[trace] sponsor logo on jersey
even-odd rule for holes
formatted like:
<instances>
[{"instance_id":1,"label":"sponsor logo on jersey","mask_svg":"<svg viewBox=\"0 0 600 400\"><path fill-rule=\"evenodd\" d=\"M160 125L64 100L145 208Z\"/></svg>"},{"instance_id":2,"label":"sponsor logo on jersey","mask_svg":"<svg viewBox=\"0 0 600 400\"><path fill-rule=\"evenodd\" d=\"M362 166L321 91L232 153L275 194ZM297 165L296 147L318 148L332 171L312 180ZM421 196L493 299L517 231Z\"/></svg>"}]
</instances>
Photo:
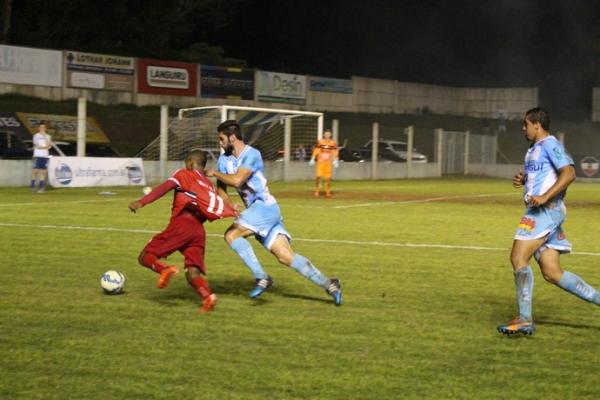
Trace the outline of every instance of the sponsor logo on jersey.
<instances>
[{"instance_id":1,"label":"sponsor logo on jersey","mask_svg":"<svg viewBox=\"0 0 600 400\"><path fill-rule=\"evenodd\" d=\"M535 229L536 223L534 219L526 217L522 217L518 225L518 228L521 229L531 232Z\"/></svg>"},{"instance_id":2,"label":"sponsor logo on jersey","mask_svg":"<svg viewBox=\"0 0 600 400\"><path fill-rule=\"evenodd\" d=\"M558 147L554 147L552 150L556 158L560 160L563 156L563 154L560 148Z\"/></svg>"},{"instance_id":3,"label":"sponsor logo on jersey","mask_svg":"<svg viewBox=\"0 0 600 400\"><path fill-rule=\"evenodd\" d=\"M541 171L543 168L543 162L539 163L534 161L530 161L525 164L525 168L526 172L534 172Z\"/></svg>"},{"instance_id":4,"label":"sponsor logo on jersey","mask_svg":"<svg viewBox=\"0 0 600 400\"><path fill-rule=\"evenodd\" d=\"M73 173L71 169L68 164L64 163L59 163L55 168L55 176L57 181L62 185L69 185L71 182L73 178Z\"/></svg>"}]
</instances>

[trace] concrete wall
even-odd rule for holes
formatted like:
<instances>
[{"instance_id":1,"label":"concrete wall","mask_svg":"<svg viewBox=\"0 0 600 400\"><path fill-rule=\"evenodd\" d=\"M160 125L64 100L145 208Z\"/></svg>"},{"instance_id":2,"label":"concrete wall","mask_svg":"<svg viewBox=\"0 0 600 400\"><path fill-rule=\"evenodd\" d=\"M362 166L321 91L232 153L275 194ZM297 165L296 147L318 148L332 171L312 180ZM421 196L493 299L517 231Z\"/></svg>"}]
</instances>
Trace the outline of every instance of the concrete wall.
<instances>
[{"instance_id":1,"label":"concrete wall","mask_svg":"<svg viewBox=\"0 0 600 400\"><path fill-rule=\"evenodd\" d=\"M24 187L30 185L32 165L32 160L0 160L0 187ZM359 163L353 162L351 163L341 163L339 168L334 171L334 180L371 180L372 166L371 162ZM378 166L378 180L407 178L406 163L380 162ZM291 181L314 180L315 168L306 162L290 162L287 178ZM439 176L437 163L428 163L426 164L413 164L410 177L415 178L435 177ZM164 180L160 174L160 161L144 161L144 167L146 179L149 185L160 183ZM266 178L271 181L284 181L284 163L280 161L265 162ZM166 166L167 174L171 174L179 168L183 167L183 161L169 161ZM208 167L214 167L214 163L209 163Z\"/></svg>"},{"instance_id":2,"label":"concrete wall","mask_svg":"<svg viewBox=\"0 0 600 400\"><path fill-rule=\"evenodd\" d=\"M353 77L353 94L342 93L307 91L306 104L301 105L252 100L209 99L199 97L155 95L130 92L21 85L0 83L0 94L15 93L57 101L86 97L89 101L103 105L133 104L138 106L159 105L166 104L173 108L224 105L253 106L258 107L337 112L394 113L407 113L414 114L428 111L439 114L459 115L492 118L502 115L509 119L521 117L524 110L537 106L538 88L463 88L411 83L362 77ZM4 110L8 111L28 111L26 110Z\"/></svg>"}]
</instances>

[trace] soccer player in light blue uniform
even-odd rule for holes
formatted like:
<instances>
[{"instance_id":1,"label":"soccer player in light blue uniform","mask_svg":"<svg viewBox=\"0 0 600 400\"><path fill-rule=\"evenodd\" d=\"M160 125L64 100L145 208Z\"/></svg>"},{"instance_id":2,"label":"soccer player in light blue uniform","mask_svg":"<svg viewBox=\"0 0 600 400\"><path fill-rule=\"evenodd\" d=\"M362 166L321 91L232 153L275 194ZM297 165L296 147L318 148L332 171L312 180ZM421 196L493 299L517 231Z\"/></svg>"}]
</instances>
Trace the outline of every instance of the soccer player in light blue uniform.
<instances>
[{"instance_id":1,"label":"soccer player in light blue uniform","mask_svg":"<svg viewBox=\"0 0 600 400\"><path fill-rule=\"evenodd\" d=\"M567 188L575 179L574 161L559 141L549 133L550 117L546 110L539 108L534 108L526 112L523 124L523 130L528 141L533 142L525 156L524 171L517 173L513 179L513 187L518 188L523 187L526 210L519 223L514 239L511 255L511 260L514 271L519 316L497 328L499 332L508 335L519 333L531 335L536 331L532 316L533 273L529 263L532 256L537 260L545 280L589 302L600 305L600 293L576 275L568 271L563 271L560 265L560 254L571 252L571 244L567 241L562 225L566 215L565 198Z\"/></svg>"},{"instance_id":2,"label":"soccer player in light blue uniform","mask_svg":"<svg viewBox=\"0 0 600 400\"><path fill-rule=\"evenodd\" d=\"M250 298L256 298L272 286L273 280L264 270L246 237L252 235L283 264L292 268L311 281L324 289L333 299L335 305L342 305L342 295L340 281L336 278L329 279L323 274L306 258L294 252L290 246L291 236L285 228L276 199L270 194L264 174L264 166L260 151L244 143L241 128L236 120L228 120L219 125L218 129L220 145L224 151L217 161L217 170L208 169L205 175L216 177L218 190L221 197L231 204L231 201L226 191L228 186L235 187L244 202L246 209L225 233L225 240L252 272L255 278L255 287L250 293Z\"/></svg>"}]
</instances>

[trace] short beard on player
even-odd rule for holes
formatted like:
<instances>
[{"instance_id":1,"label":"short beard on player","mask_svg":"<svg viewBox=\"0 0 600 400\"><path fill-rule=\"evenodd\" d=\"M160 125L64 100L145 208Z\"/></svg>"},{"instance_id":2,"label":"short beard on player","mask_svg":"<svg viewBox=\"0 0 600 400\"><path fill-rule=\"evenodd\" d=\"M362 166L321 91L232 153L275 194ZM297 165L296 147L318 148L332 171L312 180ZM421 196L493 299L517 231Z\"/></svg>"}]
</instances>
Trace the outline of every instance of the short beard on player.
<instances>
[{"instance_id":1,"label":"short beard on player","mask_svg":"<svg viewBox=\"0 0 600 400\"><path fill-rule=\"evenodd\" d=\"M228 140L228 142L224 148L223 147L224 153L227 157L228 156L232 154L233 150L233 145Z\"/></svg>"}]
</instances>

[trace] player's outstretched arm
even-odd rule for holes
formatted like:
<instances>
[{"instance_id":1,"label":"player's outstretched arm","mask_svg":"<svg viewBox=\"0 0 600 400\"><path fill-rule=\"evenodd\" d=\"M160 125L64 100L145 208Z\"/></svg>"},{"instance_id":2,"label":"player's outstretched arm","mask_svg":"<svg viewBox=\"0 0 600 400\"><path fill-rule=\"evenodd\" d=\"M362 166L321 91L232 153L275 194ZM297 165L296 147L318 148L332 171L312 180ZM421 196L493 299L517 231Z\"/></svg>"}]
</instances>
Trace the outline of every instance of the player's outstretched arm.
<instances>
[{"instance_id":1,"label":"player's outstretched arm","mask_svg":"<svg viewBox=\"0 0 600 400\"><path fill-rule=\"evenodd\" d=\"M216 177L218 181L222 182L228 186L232 186L238 188L242 186L248 179L252 175L252 170L247 168L239 168L235 174L227 174L219 172L213 169L206 169L206 176L211 177Z\"/></svg>"},{"instance_id":2,"label":"player's outstretched arm","mask_svg":"<svg viewBox=\"0 0 600 400\"><path fill-rule=\"evenodd\" d=\"M143 207L148 204L153 202L160 198L170 191L176 188L177 184L173 181L169 179L153 189L150 193L138 200L131 202L128 207L131 211L135 213L138 209Z\"/></svg>"}]
</instances>

